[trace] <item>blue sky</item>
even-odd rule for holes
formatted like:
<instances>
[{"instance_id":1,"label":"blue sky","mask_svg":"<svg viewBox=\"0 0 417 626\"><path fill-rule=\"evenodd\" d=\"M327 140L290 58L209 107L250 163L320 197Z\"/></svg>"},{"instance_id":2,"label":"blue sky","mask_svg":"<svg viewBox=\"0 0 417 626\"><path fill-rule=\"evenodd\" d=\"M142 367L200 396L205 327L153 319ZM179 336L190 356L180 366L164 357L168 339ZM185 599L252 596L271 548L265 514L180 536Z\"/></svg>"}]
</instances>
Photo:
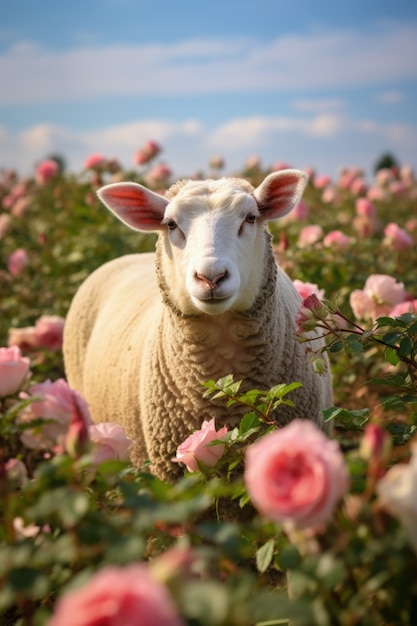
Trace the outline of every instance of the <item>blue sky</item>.
<instances>
[{"instance_id":1,"label":"blue sky","mask_svg":"<svg viewBox=\"0 0 417 626\"><path fill-rule=\"evenodd\" d=\"M225 157L227 174L242 167L247 158L257 154L265 166L284 161L295 167L315 167L318 172L335 175L342 166L361 166L369 173L380 153L392 152L402 164L411 164L417 171L417 4L414 0L400 2L352 0L348 3L268 0L212 0L208 2L160 0L156 2L137 0L90 0L59 3L54 0L16 0L2 8L0 36L0 167L15 167L24 174L31 171L35 162L51 153L63 153L71 170L80 170L84 159L94 151L120 160L125 167L133 167L133 153L149 138L157 141L165 148L161 158L180 176L207 169L207 161L216 154Z\"/></svg>"}]
</instances>

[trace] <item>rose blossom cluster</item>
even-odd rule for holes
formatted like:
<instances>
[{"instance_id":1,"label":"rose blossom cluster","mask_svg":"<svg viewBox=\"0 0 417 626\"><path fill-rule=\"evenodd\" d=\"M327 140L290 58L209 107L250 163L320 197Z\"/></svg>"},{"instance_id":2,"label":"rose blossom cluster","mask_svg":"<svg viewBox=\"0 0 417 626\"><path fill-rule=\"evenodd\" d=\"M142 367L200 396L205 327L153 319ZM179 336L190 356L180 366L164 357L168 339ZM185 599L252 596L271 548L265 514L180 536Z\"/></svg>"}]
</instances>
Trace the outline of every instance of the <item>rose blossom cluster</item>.
<instances>
[{"instance_id":1,"label":"rose blossom cluster","mask_svg":"<svg viewBox=\"0 0 417 626\"><path fill-rule=\"evenodd\" d=\"M34 326L19 328L11 328L9 331L8 346L14 345L26 350L45 349L54 351L58 351L62 349L63 333L65 319L59 316L50 316L44 315L37 320Z\"/></svg>"},{"instance_id":2,"label":"rose blossom cluster","mask_svg":"<svg viewBox=\"0 0 417 626\"><path fill-rule=\"evenodd\" d=\"M93 465L111 459L128 460L130 448L133 442L126 434L123 428L116 424L108 422L93 424L87 404L77 391L70 388L65 380L59 379L53 382L48 380L31 386L20 394L21 400L30 400L29 404L18 414L17 422L26 426L21 435L22 444L31 449L45 449L60 453L65 451L75 458L85 452L91 452ZM23 356L18 345L8 347L0 347L0 399L10 398L21 390L30 377L30 359ZM7 470L13 469L11 465ZM30 428L33 421L34 427Z\"/></svg>"},{"instance_id":3,"label":"rose blossom cluster","mask_svg":"<svg viewBox=\"0 0 417 626\"><path fill-rule=\"evenodd\" d=\"M112 423L105 423L93 424L87 403L77 391L70 388L65 380L59 379L53 382L49 380L31 386L26 392L22 392L22 398L32 400L28 406L20 413L18 421L28 426L21 435L21 439L25 446L32 449L43 449L52 450L59 453L65 451L75 458L86 451L91 452L93 465L109 459L129 460L129 450L133 442L126 434L122 427ZM41 419L46 421L42 426L36 425L33 429L29 427L31 422Z\"/></svg>"},{"instance_id":4,"label":"rose blossom cluster","mask_svg":"<svg viewBox=\"0 0 417 626\"><path fill-rule=\"evenodd\" d=\"M361 319L375 321L378 317L387 316L394 316L399 314L397 307L402 304L406 308L412 312L414 306L408 300L403 282L397 282L393 276L382 274L373 274L368 277L362 290L357 289L351 292L350 297L350 305L354 314L357 319Z\"/></svg>"}]
</instances>

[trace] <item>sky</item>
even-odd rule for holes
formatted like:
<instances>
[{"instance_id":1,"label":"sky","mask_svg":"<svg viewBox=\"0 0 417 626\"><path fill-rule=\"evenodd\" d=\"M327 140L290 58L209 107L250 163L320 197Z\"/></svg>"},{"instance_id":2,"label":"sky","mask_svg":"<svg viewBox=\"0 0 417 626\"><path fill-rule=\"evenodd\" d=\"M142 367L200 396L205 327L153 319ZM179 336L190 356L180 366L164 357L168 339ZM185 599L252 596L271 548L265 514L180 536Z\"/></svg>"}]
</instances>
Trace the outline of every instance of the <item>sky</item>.
<instances>
[{"instance_id":1,"label":"sky","mask_svg":"<svg viewBox=\"0 0 417 626\"><path fill-rule=\"evenodd\" d=\"M225 174L241 170L248 158L258 156L265 168L283 162L298 168L313 167L317 172L336 176L342 167L362 167L369 176L380 155L390 152L401 165L411 165L417 172L417 2L413 0L389 1L351 0L347 2L299 0L209 0L75 0L61 3L54 0L13 0L2 7L0 25L0 168L15 168L22 174L32 173L35 164L51 154L64 155L69 171L81 171L85 158L95 152L120 161L125 168L134 168L133 155L147 140L155 140L164 149L160 157L178 177L192 175L197 171L207 171L210 158L221 155L225 162Z\"/></svg>"}]
</instances>

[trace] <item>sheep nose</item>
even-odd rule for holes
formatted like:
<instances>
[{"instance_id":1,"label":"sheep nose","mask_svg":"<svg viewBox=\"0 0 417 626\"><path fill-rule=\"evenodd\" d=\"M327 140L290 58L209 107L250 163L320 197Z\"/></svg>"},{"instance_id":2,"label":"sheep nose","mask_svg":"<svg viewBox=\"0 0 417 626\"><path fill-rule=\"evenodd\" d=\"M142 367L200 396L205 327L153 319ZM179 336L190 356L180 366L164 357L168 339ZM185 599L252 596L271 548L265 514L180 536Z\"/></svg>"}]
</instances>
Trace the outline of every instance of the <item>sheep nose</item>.
<instances>
[{"instance_id":1,"label":"sheep nose","mask_svg":"<svg viewBox=\"0 0 417 626\"><path fill-rule=\"evenodd\" d=\"M198 272L196 272L196 278L202 282L203 282L206 287L212 291L216 288L219 282L226 277L227 273L226 270L215 275L214 277L210 278L209 276L205 276L205 275Z\"/></svg>"}]
</instances>

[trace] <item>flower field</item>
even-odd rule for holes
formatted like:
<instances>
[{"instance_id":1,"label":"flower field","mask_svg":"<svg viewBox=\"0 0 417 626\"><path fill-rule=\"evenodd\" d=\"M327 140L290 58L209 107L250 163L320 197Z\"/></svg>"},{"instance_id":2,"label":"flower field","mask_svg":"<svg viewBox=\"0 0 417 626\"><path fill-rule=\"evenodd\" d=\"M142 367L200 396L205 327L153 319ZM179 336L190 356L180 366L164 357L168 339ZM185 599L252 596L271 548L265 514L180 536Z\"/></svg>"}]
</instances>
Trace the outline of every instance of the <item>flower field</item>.
<instances>
[{"instance_id":1,"label":"flower field","mask_svg":"<svg viewBox=\"0 0 417 626\"><path fill-rule=\"evenodd\" d=\"M151 141L134 155L135 169L126 172L115 160L92 154L78 174L64 173L55 159L40 162L29 179L5 170L0 176L0 624L28 626L271 626L280 624L372 626L417 624L417 315L417 180L409 167L379 169L371 182L360 170L345 168L336 179L311 171L304 196L292 213L271 226L277 260L292 280L303 301L297 317L297 339L302 343L312 329L325 337L334 383L334 404L324 411L324 419L335 424L330 439L309 422L299 419L277 430L268 414L287 401L297 382L245 393L231 376L204 384L200 393L224 398L224 404L239 403L248 409L239 426L231 430L206 421L178 448L175 460L184 470L183 478L171 485L128 463L131 440L116 423L93 424L84 398L66 383L61 348L66 312L79 285L99 265L123 254L154 250L155 236L131 231L113 217L97 199L96 190L105 183L132 180L163 194L173 180L170 168L159 160L161 148ZM237 174L257 186L269 172L284 166L264 167L253 158ZM199 177L220 177L225 164L216 156ZM326 366L323 351L311 352L311 366L319 377Z\"/></svg>"}]
</instances>

